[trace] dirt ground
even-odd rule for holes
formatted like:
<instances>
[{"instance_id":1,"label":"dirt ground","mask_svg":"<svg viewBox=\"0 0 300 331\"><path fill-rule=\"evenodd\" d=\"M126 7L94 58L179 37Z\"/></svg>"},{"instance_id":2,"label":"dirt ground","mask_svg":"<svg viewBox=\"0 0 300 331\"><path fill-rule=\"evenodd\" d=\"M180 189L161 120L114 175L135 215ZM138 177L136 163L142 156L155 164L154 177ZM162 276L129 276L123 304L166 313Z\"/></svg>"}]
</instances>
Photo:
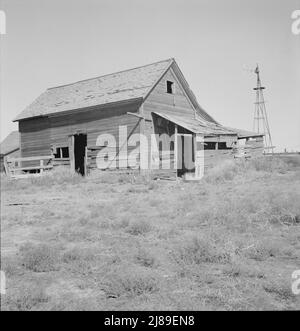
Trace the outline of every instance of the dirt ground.
<instances>
[{"instance_id":1,"label":"dirt ground","mask_svg":"<svg viewBox=\"0 0 300 331\"><path fill-rule=\"evenodd\" d=\"M103 173L84 178L58 171L39 178L18 180L10 180L1 176L1 270L5 271L7 292L1 298L1 310L241 310L300 309L300 296L292 292L292 273L300 268L300 160L269 159L237 163L227 163L212 170L202 181L195 183L155 181L149 176L120 175Z\"/></svg>"}]
</instances>

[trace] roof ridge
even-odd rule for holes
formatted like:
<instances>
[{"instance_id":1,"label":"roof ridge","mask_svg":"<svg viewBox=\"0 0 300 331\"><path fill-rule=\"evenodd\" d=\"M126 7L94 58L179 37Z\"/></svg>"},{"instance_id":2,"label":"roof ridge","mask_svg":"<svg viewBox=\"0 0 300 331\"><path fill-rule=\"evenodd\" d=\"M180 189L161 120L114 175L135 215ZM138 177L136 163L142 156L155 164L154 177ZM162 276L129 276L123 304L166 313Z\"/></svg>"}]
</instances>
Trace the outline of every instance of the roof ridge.
<instances>
[{"instance_id":1,"label":"roof ridge","mask_svg":"<svg viewBox=\"0 0 300 331\"><path fill-rule=\"evenodd\" d=\"M58 88L74 85L78 83L84 82L96 79L102 78L108 76L125 72L138 69L160 63L165 62L172 61L170 60L175 61L175 59L174 58L170 58L163 60L154 62L149 64L138 66L136 67L123 70L122 70L115 72L98 76L91 78L80 80L72 83L56 86L48 88L47 89L46 91Z\"/></svg>"}]
</instances>

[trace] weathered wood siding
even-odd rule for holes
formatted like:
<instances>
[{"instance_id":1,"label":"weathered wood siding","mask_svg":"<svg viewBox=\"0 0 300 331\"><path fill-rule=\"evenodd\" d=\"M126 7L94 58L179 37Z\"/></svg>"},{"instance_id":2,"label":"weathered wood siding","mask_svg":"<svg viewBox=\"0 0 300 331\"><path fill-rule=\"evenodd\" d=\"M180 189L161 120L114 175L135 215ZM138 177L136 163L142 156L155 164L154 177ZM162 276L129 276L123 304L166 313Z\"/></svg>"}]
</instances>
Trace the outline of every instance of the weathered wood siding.
<instances>
[{"instance_id":1,"label":"weathered wood siding","mask_svg":"<svg viewBox=\"0 0 300 331\"><path fill-rule=\"evenodd\" d=\"M87 133L87 146L96 146L96 141L98 136L105 133L114 135L118 141L119 137L119 126L124 125L128 125L128 132L130 132L138 122L138 118L131 115L127 115L127 112L138 112L138 106L127 105L125 106L113 107L105 109L96 109L84 112L80 112L62 116L49 117L51 129L50 135L51 137L51 145L64 145L68 146L69 142L69 137L77 133Z\"/></svg>"},{"instance_id":2,"label":"weathered wood siding","mask_svg":"<svg viewBox=\"0 0 300 331\"><path fill-rule=\"evenodd\" d=\"M21 157L42 156L49 155L51 146L50 139L50 123L48 118L31 118L33 119L24 120L19 122L20 142L20 149Z\"/></svg>"},{"instance_id":3,"label":"weathered wood siding","mask_svg":"<svg viewBox=\"0 0 300 331\"><path fill-rule=\"evenodd\" d=\"M127 112L136 113L139 108L139 104L116 106L103 109L95 108L85 111L81 111L66 115L49 116L49 118L39 118L21 121L19 122L19 126L21 145L21 157L42 156L51 154L51 146L70 147L70 136L74 135L78 133L83 133L87 134L87 143L88 147L95 147L98 136L102 134L110 134L115 137L117 144L117 150L119 147L119 126L126 126L128 136L140 132L139 123L139 118L127 114ZM69 159L60 160L54 159L54 165L70 165ZM95 157L91 157L89 167L96 167ZM136 147L128 147L128 153Z\"/></svg>"},{"instance_id":4,"label":"weathered wood siding","mask_svg":"<svg viewBox=\"0 0 300 331\"><path fill-rule=\"evenodd\" d=\"M144 113L147 119L151 119L151 112L159 112L169 114L174 114L194 118L195 112L193 107L188 98L185 94L183 89L179 82L170 68L167 72L162 78L150 94L146 100L144 104ZM167 81L171 81L174 82L174 93L172 94L167 93Z\"/></svg>"},{"instance_id":5,"label":"weathered wood siding","mask_svg":"<svg viewBox=\"0 0 300 331\"><path fill-rule=\"evenodd\" d=\"M171 68L170 68L155 87L150 94L146 100L143 105L143 114L147 120L144 126L144 132L150 143L150 137L154 132L154 127L151 114L153 112L157 112L164 113L172 115L173 114L191 118L194 118L195 114L194 108L186 95L185 96L184 90ZM176 171L173 169L168 170L160 170L162 171L155 170L156 173L168 173L171 177L176 177ZM167 81L171 81L174 83L173 88L173 94L167 93ZM148 157L150 162L154 162L153 157L150 152L150 146L149 148L149 153ZM174 167L174 161L173 164Z\"/></svg>"}]
</instances>

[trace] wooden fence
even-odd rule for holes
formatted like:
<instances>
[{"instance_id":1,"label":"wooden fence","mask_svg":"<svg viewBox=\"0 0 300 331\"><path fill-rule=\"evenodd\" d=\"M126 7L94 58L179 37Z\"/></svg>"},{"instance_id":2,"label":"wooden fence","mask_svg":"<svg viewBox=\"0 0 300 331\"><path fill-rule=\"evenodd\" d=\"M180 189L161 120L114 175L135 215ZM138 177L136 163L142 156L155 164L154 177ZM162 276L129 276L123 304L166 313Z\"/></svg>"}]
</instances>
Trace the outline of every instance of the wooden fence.
<instances>
[{"instance_id":1,"label":"wooden fence","mask_svg":"<svg viewBox=\"0 0 300 331\"><path fill-rule=\"evenodd\" d=\"M15 178L25 178L31 176L38 176L42 175L45 170L49 170L53 168L52 160L54 156L35 156L37 157L14 158L10 158L8 157L4 159L4 165L6 174L10 177ZM30 166L25 164L30 162Z\"/></svg>"}]
</instances>

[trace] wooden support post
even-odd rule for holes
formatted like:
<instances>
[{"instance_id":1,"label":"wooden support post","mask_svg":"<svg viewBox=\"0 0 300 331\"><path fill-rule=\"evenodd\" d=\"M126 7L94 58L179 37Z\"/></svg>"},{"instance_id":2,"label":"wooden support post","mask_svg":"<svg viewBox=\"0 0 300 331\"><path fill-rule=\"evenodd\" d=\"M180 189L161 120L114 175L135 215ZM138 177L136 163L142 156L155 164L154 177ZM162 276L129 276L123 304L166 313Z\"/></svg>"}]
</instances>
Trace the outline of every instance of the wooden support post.
<instances>
[{"instance_id":1,"label":"wooden support post","mask_svg":"<svg viewBox=\"0 0 300 331\"><path fill-rule=\"evenodd\" d=\"M75 164L74 147L74 136L72 135L70 136L69 137L69 152L70 164L70 168L72 173L75 173Z\"/></svg>"},{"instance_id":2,"label":"wooden support post","mask_svg":"<svg viewBox=\"0 0 300 331\"><path fill-rule=\"evenodd\" d=\"M84 165L84 173L86 177L88 175L87 170L88 169L87 162L87 152L88 150L86 145L85 150Z\"/></svg>"},{"instance_id":3,"label":"wooden support post","mask_svg":"<svg viewBox=\"0 0 300 331\"><path fill-rule=\"evenodd\" d=\"M140 172L143 173L145 172L145 169L141 169L141 163L144 159L148 161L148 171L149 169L149 162L148 155L149 141L147 146L145 146L145 141L142 136L146 135L145 134L145 122L144 113L143 104L142 104L139 109L139 113L142 118L140 120Z\"/></svg>"},{"instance_id":4,"label":"wooden support post","mask_svg":"<svg viewBox=\"0 0 300 331\"><path fill-rule=\"evenodd\" d=\"M40 168L41 166L40 170L40 174L43 174L44 170L43 168L44 166L44 160L42 160L44 159L40 160Z\"/></svg>"},{"instance_id":5,"label":"wooden support post","mask_svg":"<svg viewBox=\"0 0 300 331\"><path fill-rule=\"evenodd\" d=\"M204 137L198 134L196 134L195 141L196 148L195 149L195 175L196 179L201 179L204 175L204 169L205 163L204 165L205 160L204 151ZM201 147L198 149L199 145Z\"/></svg>"},{"instance_id":6,"label":"wooden support post","mask_svg":"<svg viewBox=\"0 0 300 331\"><path fill-rule=\"evenodd\" d=\"M176 124L175 125L174 142L174 165L176 172L176 180L178 177L178 170L177 172L178 164L178 128Z\"/></svg>"},{"instance_id":7,"label":"wooden support post","mask_svg":"<svg viewBox=\"0 0 300 331\"><path fill-rule=\"evenodd\" d=\"M140 114L139 118L141 119L140 124L140 133L143 134L144 134L145 130L145 123L144 112L143 105L141 105L141 107L139 109L139 116Z\"/></svg>"}]
</instances>

